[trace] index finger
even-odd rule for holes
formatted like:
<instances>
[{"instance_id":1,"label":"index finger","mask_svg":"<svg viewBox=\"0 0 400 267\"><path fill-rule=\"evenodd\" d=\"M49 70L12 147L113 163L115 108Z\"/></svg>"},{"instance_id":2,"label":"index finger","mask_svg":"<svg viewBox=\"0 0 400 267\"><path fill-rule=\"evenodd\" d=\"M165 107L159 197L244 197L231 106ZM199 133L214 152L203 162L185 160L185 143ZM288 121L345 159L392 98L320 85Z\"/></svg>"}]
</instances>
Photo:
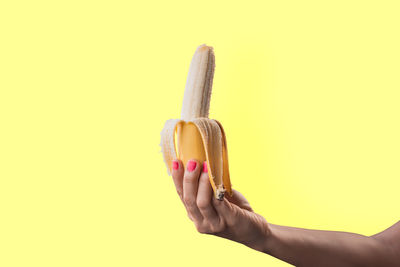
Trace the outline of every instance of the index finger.
<instances>
[{"instance_id":1,"label":"index finger","mask_svg":"<svg viewBox=\"0 0 400 267\"><path fill-rule=\"evenodd\" d=\"M174 159L172 163L172 176L176 189L177 192L181 200L183 200L183 182L184 170L182 162L178 159Z\"/></svg>"}]
</instances>

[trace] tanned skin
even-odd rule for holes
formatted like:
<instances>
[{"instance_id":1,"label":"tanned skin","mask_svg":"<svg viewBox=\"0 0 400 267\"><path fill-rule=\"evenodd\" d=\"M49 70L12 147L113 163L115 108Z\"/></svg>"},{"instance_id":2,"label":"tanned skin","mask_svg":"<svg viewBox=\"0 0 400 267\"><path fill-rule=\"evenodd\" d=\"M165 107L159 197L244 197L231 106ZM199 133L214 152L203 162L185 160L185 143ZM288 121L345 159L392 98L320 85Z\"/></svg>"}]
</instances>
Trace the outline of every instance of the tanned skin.
<instances>
[{"instance_id":1,"label":"tanned skin","mask_svg":"<svg viewBox=\"0 0 400 267\"><path fill-rule=\"evenodd\" d=\"M386 267L400 267L400 221L382 232L370 237L352 233L344 232L313 230L269 224L264 217L254 212L244 196L234 189L232 197L226 196L221 202L213 196L213 191L209 181L206 163L201 163L195 160L196 167L191 171L184 169L181 161L176 159L173 163L172 177L178 194L186 209L189 217L193 222L198 232L205 234L211 234L241 243L251 248L273 256L286 262L301 267L375 267L379 266Z\"/></svg>"}]
</instances>

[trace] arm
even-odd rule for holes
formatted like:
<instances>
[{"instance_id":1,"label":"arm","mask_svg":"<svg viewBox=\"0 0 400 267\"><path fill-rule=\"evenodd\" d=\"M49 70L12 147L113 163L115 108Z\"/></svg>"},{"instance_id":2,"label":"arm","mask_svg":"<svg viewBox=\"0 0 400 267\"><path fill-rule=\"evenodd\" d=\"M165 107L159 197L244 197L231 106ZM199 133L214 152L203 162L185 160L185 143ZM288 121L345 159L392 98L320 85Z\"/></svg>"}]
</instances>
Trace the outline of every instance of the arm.
<instances>
[{"instance_id":1,"label":"arm","mask_svg":"<svg viewBox=\"0 0 400 267\"><path fill-rule=\"evenodd\" d=\"M232 197L227 196L221 201L216 200L213 195L207 172L207 166L196 161L192 161L191 167L184 171L182 162L175 160L173 164L172 176L178 193L187 211L188 215L200 233L211 234L235 241L254 249L271 255L286 262L299 266L346 267L359 266L366 267L371 266L400 267L400 222L385 231L371 237L350 233L342 232L311 230L270 224L260 215L254 212L245 198L239 192L235 191Z\"/></svg>"},{"instance_id":2,"label":"arm","mask_svg":"<svg viewBox=\"0 0 400 267\"><path fill-rule=\"evenodd\" d=\"M312 230L302 229L269 224L271 235L265 239L265 252L280 259L297 266L341 266L345 267L358 266L384 266L391 267L400 266L400 250L388 242L384 242L374 237L369 237L351 233L343 232ZM394 236L390 236L389 239L394 241Z\"/></svg>"}]
</instances>

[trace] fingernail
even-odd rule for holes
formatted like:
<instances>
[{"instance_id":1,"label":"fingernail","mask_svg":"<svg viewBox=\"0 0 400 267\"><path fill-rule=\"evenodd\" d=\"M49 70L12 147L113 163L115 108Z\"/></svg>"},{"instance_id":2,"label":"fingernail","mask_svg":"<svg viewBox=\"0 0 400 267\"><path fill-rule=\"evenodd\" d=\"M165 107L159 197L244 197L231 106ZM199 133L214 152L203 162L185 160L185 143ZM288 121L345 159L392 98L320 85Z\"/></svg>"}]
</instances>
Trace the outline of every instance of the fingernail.
<instances>
[{"instance_id":1,"label":"fingernail","mask_svg":"<svg viewBox=\"0 0 400 267\"><path fill-rule=\"evenodd\" d=\"M179 163L175 160L174 159L173 164L172 166L174 170L178 170L179 166Z\"/></svg>"},{"instance_id":2,"label":"fingernail","mask_svg":"<svg viewBox=\"0 0 400 267\"><path fill-rule=\"evenodd\" d=\"M190 160L187 165L187 170L191 172L195 170L197 163L194 161Z\"/></svg>"},{"instance_id":3,"label":"fingernail","mask_svg":"<svg viewBox=\"0 0 400 267\"><path fill-rule=\"evenodd\" d=\"M205 160L203 163L203 172L207 173L208 172L207 163Z\"/></svg>"}]
</instances>

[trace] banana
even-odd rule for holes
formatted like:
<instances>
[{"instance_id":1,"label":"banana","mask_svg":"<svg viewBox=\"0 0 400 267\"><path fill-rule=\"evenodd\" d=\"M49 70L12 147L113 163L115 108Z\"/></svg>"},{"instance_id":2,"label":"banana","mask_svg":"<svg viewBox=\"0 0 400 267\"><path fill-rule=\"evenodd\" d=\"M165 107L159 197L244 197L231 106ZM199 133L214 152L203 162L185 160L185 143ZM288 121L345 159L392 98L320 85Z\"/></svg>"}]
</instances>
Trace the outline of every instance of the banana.
<instances>
[{"instance_id":1,"label":"banana","mask_svg":"<svg viewBox=\"0 0 400 267\"><path fill-rule=\"evenodd\" d=\"M161 141L160 145L169 176L171 174L172 162L173 158L178 158L182 161L185 168L187 163L190 159L195 159L201 162L207 162L210 181L215 196L218 200L222 200L226 192L232 197L232 191L229 172L227 146L225 132L220 122L208 118L215 65L215 58L213 48L204 44L199 46L195 52L190 65L183 99L183 103L181 113L181 119L173 119L167 120L161 132Z\"/></svg>"}]
</instances>

